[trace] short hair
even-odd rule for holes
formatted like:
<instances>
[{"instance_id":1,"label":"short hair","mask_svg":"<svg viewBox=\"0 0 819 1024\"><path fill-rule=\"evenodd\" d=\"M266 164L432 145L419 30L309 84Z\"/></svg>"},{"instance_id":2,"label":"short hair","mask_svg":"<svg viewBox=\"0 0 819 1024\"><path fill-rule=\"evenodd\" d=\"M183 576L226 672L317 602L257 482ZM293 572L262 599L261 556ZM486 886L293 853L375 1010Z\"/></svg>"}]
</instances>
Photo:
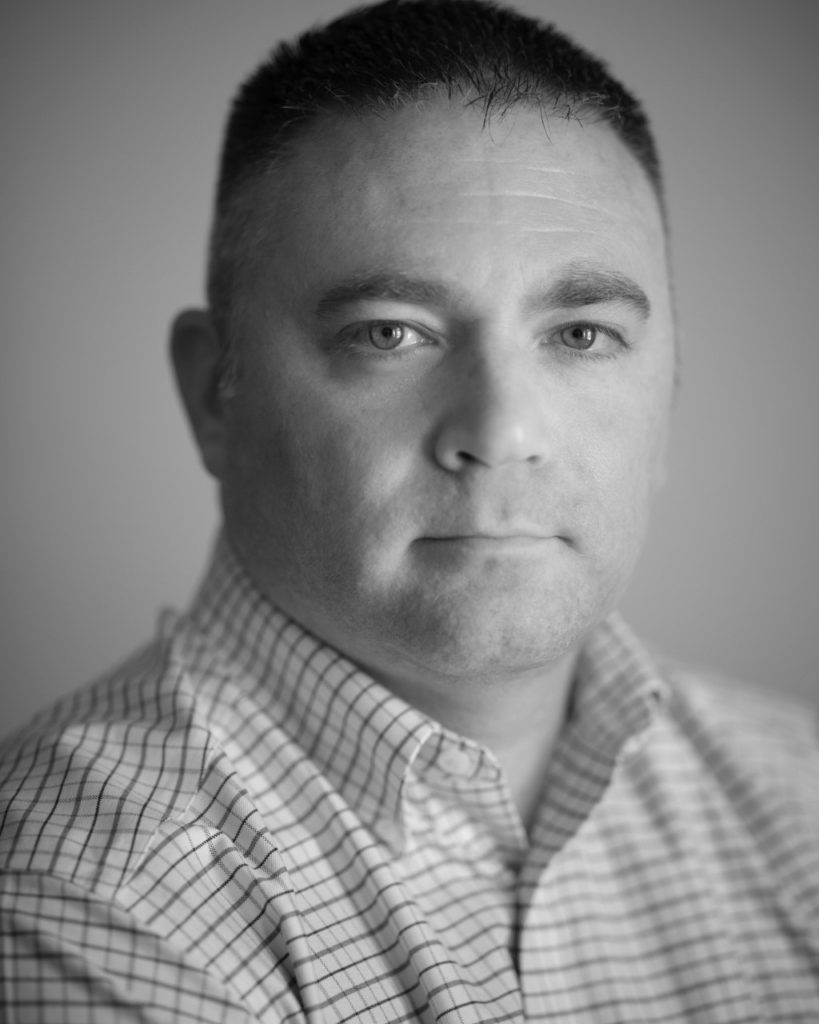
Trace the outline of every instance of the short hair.
<instances>
[{"instance_id":1,"label":"short hair","mask_svg":"<svg viewBox=\"0 0 819 1024\"><path fill-rule=\"evenodd\" d=\"M250 186L266 177L288 154L307 127L323 115L393 110L433 92L482 106L484 123L521 103L539 108L545 125L549 117L591 119L609 124L646 173L664 209L662 176L656 144L647 118L638 100L610 74L605 64L551 26L486 0L388 0L356 9L326 25L304 33L292 44L282 42L238 90L226 127L218 181L208 269L208 301L225 354L231 351L231 320L243 268L258 237Z\"/></svg>"}]
</instances>

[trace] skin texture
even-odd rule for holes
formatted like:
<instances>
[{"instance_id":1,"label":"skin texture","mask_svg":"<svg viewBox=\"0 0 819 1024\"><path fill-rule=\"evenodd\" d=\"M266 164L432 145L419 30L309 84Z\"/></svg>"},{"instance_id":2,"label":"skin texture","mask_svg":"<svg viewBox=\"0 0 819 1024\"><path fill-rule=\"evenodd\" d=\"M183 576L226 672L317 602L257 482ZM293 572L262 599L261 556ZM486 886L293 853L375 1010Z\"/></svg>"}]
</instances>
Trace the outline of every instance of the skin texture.
<instances>
[{"instance_id":1,"label":"skin texture","mask_svg":"<svg viewBox=\"0 0 819 1024\"><path fill-rule=\"evenodd\" d=\"M293 158L257 191L262 240L248 273L235 329L240 375L235 394L220 401L213 385L215 343L203 318L180 319L174 347L180 383L207 468L220 480L227 536L258 586L280 607L398 693L450 726L495 747L526 813L562 719L574 654L588 631L617 604L638 556L653 494L661 481L674 368L672 315L664 233L657 200L640 166L605 125L560 120L544 125L538 111L521 107L484 127L478 110L437 100L386 114L324 120L301 141Z\"/></svg>"}]
</instances>

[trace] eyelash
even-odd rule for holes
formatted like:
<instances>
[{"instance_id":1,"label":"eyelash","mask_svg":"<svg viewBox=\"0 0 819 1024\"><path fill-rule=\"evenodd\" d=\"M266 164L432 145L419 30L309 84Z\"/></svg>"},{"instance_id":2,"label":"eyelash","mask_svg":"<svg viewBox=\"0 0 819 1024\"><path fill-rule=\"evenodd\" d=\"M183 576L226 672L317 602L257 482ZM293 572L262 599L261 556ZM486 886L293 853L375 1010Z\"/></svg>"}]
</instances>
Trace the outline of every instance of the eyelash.
<instances>
[{"instance_id":1,"label":"eyelash","mask_svg":"<svg viewBox=\"0 0 819 1024\"><path fill-rule=\"evenodd\" d=\"M342 344L343 351L350 354L356 354L366 350L366 357L391 360L405 357L416 350L435 344L438 339L433 333L407 321L399 320L376 320L361 322L351 325L343 330L338 337ZM373 329L394 327L406 329L418 335L422 340L419 344L382 350L362 339L362 335L368 335ZM549 337L578 328L589 328L617 343L619 349L627 350L631 347L619 330L603 323L587 320L580 320L572 322L565 323L549 332ZM596 361L614 358L619 352L600 352L589 350L577 349L549 341L565 358Z\"/></svg>"},{"instance_id":2,"label":"eyelash","mask_svg":"<svg viewBox=\"0 0 819 1024\"><path fill-rule=\"evenodd\" d=\"M562 353L570 358L577 358L595 361L614 358L618 355L620 350L626 350L631 348L620 331L606 324L594 321L581 320L565 324L551 332L552 335L572 330L576 328L589 328L617 343L618 351L601 352L579 349L573 349L568 345L556 346Z\"/></svg>"}]
</instances>

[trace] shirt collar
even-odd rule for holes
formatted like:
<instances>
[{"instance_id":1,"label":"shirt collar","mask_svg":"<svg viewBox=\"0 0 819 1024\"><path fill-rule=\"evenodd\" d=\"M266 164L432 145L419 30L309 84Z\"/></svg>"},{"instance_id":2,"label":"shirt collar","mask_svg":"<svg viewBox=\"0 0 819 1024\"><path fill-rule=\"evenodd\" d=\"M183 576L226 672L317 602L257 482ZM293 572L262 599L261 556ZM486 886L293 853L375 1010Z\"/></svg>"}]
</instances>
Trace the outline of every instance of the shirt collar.
<instances>
[{"instance_id":1,"label":"shirt collar","mask_svg":"<svg viewBox=\"0 0 819 1024\"><path fill-rule=\"evenodd\" d=\"M604 758L619 759L628 758L641 748L658 710L668 700L668 686L661 676L654 659L617 613L612 613L591 632L578 656L567 725L574 739Z\"/></svg>"}]
</instances>

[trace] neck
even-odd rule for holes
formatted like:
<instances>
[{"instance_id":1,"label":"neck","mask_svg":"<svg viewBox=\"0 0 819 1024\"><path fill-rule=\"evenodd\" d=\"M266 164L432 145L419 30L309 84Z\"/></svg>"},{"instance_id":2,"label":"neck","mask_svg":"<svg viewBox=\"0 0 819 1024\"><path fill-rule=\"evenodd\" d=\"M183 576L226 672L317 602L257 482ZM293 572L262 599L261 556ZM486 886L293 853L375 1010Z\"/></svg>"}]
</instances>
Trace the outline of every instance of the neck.
<instances>
[{"instance_id":1,"label":"neck","mask_svg":"<svg viewBox=\"0 0 819 1024\"><path fill-rule=\"evenodd\" d=\"M421 688L416 681L379 678L388 688L450 730L474 740L492 751L503 768L524 825L530 826L556 743L564 724L576 657L574 652L554 664L503 682L458 683L447 687Z\"/></svg>"}]
</instances>

